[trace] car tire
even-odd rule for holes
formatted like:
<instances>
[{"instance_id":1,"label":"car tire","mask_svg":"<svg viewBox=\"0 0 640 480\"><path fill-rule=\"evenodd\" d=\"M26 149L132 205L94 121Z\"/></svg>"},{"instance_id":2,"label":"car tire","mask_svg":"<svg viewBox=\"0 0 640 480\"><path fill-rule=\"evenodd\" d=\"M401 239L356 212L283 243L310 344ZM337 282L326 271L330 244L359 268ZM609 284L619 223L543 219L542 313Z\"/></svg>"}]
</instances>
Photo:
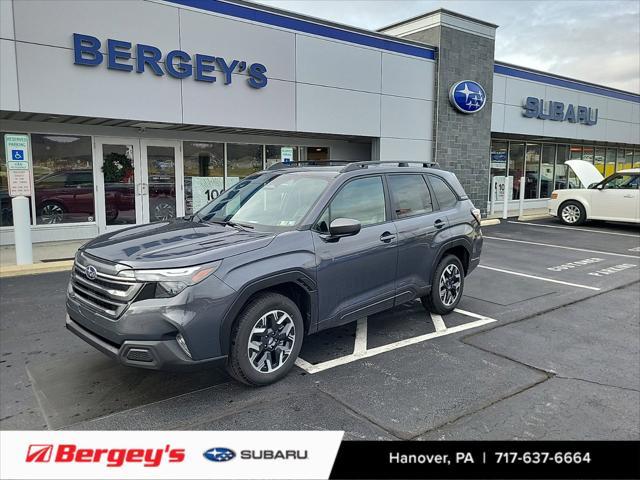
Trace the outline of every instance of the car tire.
<instances>
[{"instance_id":1,"label":"car tire","mask_svg":"<svg viewBox=\"0 0 640 480\"><path fill-rule=\"evenodd\" d=\"M45 201L38 210L38 220L40 224L56 224L63 223L66 210L63 205L57 202L53 201Z\"/></svg>"},{"instance_id":2,"label":"car tire","mask_svg":"<svg viewBox=\"0 0 640 480\"><path fill-rule=\"evenodd\" d=\"M229 355L227 369L231 376L240 382L252 386L268 385L282 379L293 367L302 345L304 333L304 323L299 309L295 303L286 296L273 292L265 292L257 295L247 304L238 317L232 329Z\"/></svg>"},{"instance_id":3,"label":"car tire","mask_svg":"<svg viewBox=\"0 0 640 480\"><path fill-rule=\"evenodd\" d=\"M558 210L558 217L563 224L575 226L584 224L586 220L586 212L583 205L577 201L571 200L563 203Z\"/></svg>"},{"instance_id":4,"label":"car tire","mask_svg":"<svg viewBox=\"0 0 640 480\"><path fill-rule=\"evenodd\" d=\"M433 275L431 291L428 295L421 297L421 301L424 307L429 311L440 315L449 313L455 309L462 297L464 285L464 268L459 258L454 255L446 255L440 261Z\"/></svg>"}]
</instances>

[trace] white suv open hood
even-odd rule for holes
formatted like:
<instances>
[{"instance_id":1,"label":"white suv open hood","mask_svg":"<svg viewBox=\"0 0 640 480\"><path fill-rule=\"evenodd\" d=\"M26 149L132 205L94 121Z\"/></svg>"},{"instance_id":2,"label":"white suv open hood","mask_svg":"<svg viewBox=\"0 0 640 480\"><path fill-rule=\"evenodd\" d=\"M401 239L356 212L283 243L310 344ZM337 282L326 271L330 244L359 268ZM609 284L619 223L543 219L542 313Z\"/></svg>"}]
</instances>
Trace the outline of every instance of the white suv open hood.
<instances>
[{"instance_id":1,"label":"white suv open hood","mask_svg":"<svg viewBox=\"0 0 640 480\"><path fill-rule=\"evenodd\" d=\"M580 160L569 160L564 163L571 168L585 188L589 187L590 184L601 182L604 178L602 174L598 171L594 165L586 161Z\"/></svg>"}]
</instances>

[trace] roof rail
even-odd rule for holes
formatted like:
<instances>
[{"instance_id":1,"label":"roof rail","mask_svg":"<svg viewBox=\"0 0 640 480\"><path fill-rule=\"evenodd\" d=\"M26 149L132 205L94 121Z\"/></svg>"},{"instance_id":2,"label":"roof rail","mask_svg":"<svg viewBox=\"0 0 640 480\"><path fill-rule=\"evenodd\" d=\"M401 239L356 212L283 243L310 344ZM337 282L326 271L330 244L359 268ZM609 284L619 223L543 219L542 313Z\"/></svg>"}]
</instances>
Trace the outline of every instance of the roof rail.
<instances>
[{"instance_id":1,"label":"roof rail","mask_svg":"<svg viewBox=\"0 0 640 480\"><path fill-rule=\"evenodd\" d=\"M423 168L438 167L439 169L439 164L436 162L414 161L408 161L371 161L355 162L351 162L347 165L341 169L341 173L344 173L368 167L374 165L379 165L394 164L400 167L410 167L411 164L421 164Z\"/></svg>"},{"instance_id":2,"label":"roof rail","mask_svg":"<svg viewBox=\"0 0 640 480\"><path fill-rule=\"evenodd\" d=\"M350 163L349 161L329 160L318 160L316 161L298 161L285 163L281 162L276 163L268 167L267 170L277 170L290 167L299 165L316 166L331 166L335 164L343 165Z\"/></svg>"},{"instance_id":3,"label":"roof rail","mask_svg":"<svg viewBox=\"0 0 640 480\"><path fill-rule=\"evenodd\" d=\"M267 168L267 170L278 170L295 166L317 166L321 167L328 166L344 165L340 172L340 173L344 173L368 167L374 165L395 165L399 167L409 167L416 164L421 164L423 168L438 167L439 169L439 164L436 162L414 161L388 161L358 161L334 160L320 160L316 161L298 161L285 163L281 162L276 163Z\"/></svg>"}]
</instances>

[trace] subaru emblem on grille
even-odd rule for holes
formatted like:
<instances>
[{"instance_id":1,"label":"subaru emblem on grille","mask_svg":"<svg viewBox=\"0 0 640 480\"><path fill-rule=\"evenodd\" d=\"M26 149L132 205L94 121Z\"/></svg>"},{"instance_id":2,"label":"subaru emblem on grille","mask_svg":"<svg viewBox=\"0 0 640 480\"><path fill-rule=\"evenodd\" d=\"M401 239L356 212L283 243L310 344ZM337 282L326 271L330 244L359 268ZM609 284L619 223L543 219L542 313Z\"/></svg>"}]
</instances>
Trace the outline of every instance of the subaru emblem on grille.
<instances>
[{"instance_id":1,"label":"subaru emblem on grille","mask_svg":"<svg viewBox=\"0 0 640 480\"><path fill-rule=\"evenodd\" d=\"M97 277L97 271L95 267L91 265L90 265L86 268L85 272L85 276L89 279L94 281Z\"/></svg>"}]
</instances>

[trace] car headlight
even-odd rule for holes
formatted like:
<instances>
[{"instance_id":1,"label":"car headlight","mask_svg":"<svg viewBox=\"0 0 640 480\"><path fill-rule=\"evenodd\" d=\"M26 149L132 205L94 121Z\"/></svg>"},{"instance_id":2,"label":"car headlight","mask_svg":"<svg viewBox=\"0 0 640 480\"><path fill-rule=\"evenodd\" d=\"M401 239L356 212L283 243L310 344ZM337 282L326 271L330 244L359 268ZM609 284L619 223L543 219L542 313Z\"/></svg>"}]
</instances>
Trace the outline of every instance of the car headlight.
<instances>
[{"instance_id":1,"label":"car headlight","mask_svg":"<svg viewBox=\"0 0 640 480\"><path fill-rule=\"evenodd\" d=\"M156 283L156 287L155 298L162 298L171 297L178 294L188 287L201 282L211 275L220 266L221 261L190 267L173 268L173 269L123 270L117 275L125 278L134 279L139 282L152 282Z\"/></svg>"}]
</instances>

